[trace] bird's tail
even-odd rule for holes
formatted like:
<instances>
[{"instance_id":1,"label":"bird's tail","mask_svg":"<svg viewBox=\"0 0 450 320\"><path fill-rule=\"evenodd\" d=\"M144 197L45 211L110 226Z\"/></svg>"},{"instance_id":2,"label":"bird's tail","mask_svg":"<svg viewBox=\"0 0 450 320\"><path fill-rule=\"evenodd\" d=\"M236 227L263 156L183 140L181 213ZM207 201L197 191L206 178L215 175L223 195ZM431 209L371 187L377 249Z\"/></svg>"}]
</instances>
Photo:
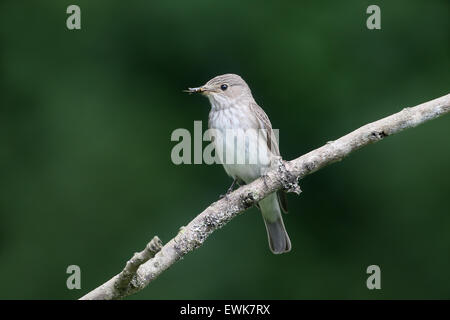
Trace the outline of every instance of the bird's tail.
<instances>
[{"instance_id":1,"label":"bird's tail","mask_svg":"<svg viewBox=\"0 0 450 320\"><path fill-rule=\"evenodd\" d=\"M285 228L282 217L280 207L279 200L276 193L274 193L259 202L259 204L266 227L269 243L270 250L275 254L279 254L291 251L291 242Z\"/></svg>"}]
</instances>

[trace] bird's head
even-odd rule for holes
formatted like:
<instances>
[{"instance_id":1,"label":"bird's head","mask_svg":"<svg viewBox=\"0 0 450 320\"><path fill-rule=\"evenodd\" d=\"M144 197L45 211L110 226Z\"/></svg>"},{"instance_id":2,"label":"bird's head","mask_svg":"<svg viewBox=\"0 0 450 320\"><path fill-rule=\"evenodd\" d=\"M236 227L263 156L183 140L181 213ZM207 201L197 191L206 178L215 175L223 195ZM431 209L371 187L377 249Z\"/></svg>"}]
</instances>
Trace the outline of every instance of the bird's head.
<instances>
[{"instance_id":1,"label":"bird's head","mask_svg":"<svg viewBox=\"0 0 450 320\"><path fill-rule=\"evenodd\" d=\"M218 105L226 107L228 105L233 104L246 99L252 99L251 91L247 84L239 75L233 74L224 74L213 78L202 86L195 88L190 88L184 92L193 93L200 93L208 97L213 106Z\"/></svg>"}]
</instances>

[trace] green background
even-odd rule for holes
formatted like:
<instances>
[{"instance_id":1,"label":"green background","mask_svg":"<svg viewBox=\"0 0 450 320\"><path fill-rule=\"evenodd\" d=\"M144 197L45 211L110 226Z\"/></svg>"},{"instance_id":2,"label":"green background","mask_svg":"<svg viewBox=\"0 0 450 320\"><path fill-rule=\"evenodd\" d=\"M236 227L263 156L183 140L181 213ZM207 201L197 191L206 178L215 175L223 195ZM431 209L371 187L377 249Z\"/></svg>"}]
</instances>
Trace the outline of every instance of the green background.
<instances>
[{"instance_id":1,"label":"green background","mask_svg":"<svg viewBox=\"0 0 450 320\"><path fill-rule=\"evenodd\" d=\"M219 165L174 165L171 161L171 132L177 128L193 129L193 120L207 120L209 105L206 99L181 93L186 87L200 85L216 75L231 72L239 74L248 82L258 103L265 109L275 127L280 129L281 153L290 160L377 119L448 93L450 81L450 6L448 1L320 1L272 2L232 0L224 1L2 1L0 8L0 166L0 298L76 299L119 272L133 252L140 250L156 234L165 242L227 189L231 181ZM203 246L177 263L133 299L359 299L450 298L450 146L450 116L446 116L374 144L302 180L302 196L289 195L290 213L284 219L294 247L291 253L277 257L269 252L263 222L256 208L251 209L211 236ZM70 31L66 28L66 7L78 3L82 13L82 30ZM66 289L66 268L73 263L81 267L82 290ZM366 29L366 7L372 3L381 6L381 30ZM381 290L366 289L366 267L373 264L381 266Z\"/></svg>"}]
</instances>

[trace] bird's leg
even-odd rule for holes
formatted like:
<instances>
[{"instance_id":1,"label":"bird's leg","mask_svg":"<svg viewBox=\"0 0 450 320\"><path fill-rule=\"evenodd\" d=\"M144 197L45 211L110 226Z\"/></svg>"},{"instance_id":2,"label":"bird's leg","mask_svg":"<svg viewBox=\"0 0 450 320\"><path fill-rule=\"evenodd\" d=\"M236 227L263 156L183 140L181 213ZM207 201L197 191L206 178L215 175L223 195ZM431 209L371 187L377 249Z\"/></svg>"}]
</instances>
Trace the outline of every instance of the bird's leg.
<instances>
[{"instance_id":1,"label":"bird's leg","mask_svg":"<svg viewBox=\"0 0 450 320\"><path fill-rule=\"evenodd\" d=\"M236 186L237 180L238 179L234 179L230 187L228 188L227 193L228 194L232 192L234 188L235 184Z\"/></svg>"},{"instance_id":2,"label":"bird's leg","mask_svg":"<svg viewBox=\"0 0 450 320\"><path fill-rule=\"evenodd\" d=\"M220 198L225 198L223 197L227 198L229 194L233 191L234 187L237 182L237 179L234 179L231 185L228 189L226 193L227 194L222 195L224 194L220 195Z\"/></svg>"}]
</instances>

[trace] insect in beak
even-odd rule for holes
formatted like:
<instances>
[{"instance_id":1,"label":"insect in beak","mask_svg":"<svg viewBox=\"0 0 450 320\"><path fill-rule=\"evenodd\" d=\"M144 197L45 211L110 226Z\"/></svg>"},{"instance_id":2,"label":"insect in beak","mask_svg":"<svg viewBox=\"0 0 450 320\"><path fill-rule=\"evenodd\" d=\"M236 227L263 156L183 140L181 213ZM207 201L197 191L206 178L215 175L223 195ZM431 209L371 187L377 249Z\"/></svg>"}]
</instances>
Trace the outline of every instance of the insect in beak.
<instances>
[{"instance_id":1,"label":"insect in beak","mask_svg":"<svg viewBox=\"0 0 450 320\"><path fill-rule=\"evenodd\" d=\"M199 87L195 88L188 88L187 90L183 90L183 92L186 92L190 94L195 93L201 93L206 91L207 90L203 87Z\"/></svg>"}]
</instances>

